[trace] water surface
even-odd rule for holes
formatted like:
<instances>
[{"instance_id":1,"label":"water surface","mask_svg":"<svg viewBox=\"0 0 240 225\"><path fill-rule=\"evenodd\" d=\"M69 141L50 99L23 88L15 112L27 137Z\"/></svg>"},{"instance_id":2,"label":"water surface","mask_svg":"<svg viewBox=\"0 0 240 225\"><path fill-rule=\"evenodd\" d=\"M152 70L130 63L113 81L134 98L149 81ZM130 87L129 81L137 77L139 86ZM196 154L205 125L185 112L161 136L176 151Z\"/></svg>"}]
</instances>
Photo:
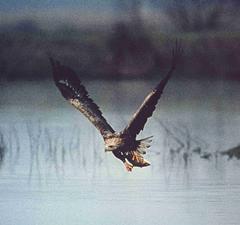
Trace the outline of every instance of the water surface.
<instances>
[{"instance_id":1,"label":"water surface","mask_svg":"<svg viewBox=\"0 0 240 225\"><path fill-rule=\"evenodd\" d=\"M0 125L4 140L4 152L1 163L0 176L0 208L1 224L8 225L17 224L21 225L32 224L50 225L55 224L70 225L81 224L128 225L132 224L195 225L239 225L240 216L238 212L240 205L240 162L236 159L229 160L217 152L239 145L239 141L240 109L239 103L240 97L238 83L221 81L216 82L204 81L179 81L173 80L169 84L153 117L148 122L140 137L154 135L153 144L146 157L153 165L143 169L137 168L131 173L126 172L122 164L110 154L104 153L102 139L93 126L64 100L51 82L10 83L3 85L1 92ZM108 120L116 130L122 130L149 90L153 87L155 82L133 81L106 82L94 81L85 82L92 97L99 105ZM207 153L212 155L207 159L200 156ZM196 153L195 149L201 149L201 154Z\"/></svg>"}]
</instances>

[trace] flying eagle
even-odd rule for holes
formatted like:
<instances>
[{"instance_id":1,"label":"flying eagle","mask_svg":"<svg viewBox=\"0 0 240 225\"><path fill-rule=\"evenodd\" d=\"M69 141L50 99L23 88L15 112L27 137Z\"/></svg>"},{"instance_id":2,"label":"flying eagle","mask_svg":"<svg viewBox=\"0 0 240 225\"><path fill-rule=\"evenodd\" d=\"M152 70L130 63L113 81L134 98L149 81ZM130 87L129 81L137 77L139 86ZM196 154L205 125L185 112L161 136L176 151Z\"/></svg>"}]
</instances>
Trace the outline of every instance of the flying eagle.
<instances>
[{"instance_id":1,"label":"flying eagle","mask_svg":"<svg viewBox=\"0 0 240 225\"><path fill-rule=\"evenodd\" d=\"M133 116L131 120L124 130L118 133L113 129L103 116L99 108L89 96L87 91L74 71L70 68L51 58L50 59L54 81L64 98L70 102L73 106L86 116L89 121L99 130L104 140L106 152L112 152L114 156L121 160L124 164L127 170L131 172L133 167L145 167L151 165L148 161L144 159L143 155L150 146L152 136L139 140L136 139L136 137L144 127L147 121L147 119L151 117L156 107L157 102L160 98L164 88L171 76L176 66L177 60L181 53L181 49L176 42L176 46L172 53L172 64L167 74L151 92L146 97L141 105Z\"/></svg>"}]
</instances>

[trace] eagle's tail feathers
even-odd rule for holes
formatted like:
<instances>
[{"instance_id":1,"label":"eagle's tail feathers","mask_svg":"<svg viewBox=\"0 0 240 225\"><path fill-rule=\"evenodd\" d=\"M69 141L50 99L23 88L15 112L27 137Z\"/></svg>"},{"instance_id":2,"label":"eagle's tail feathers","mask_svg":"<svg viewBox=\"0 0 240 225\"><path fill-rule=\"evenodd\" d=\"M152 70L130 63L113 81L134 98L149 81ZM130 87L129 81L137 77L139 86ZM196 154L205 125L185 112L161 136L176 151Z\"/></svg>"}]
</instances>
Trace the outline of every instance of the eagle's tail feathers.
<instances>
[{"instance_id":1,"label":"eagle's tail feathers","mask_svg":"<svg viewBox=\"0 0 240 225\"><path fill-rule=\"evenodd\" d=\"M142 139L138 140L138 144L137 151L141 154L146 154L146 150L151 146L150 144L152 141L152 137L154 136L152 136Z\"/></svg>"}]
</instances>

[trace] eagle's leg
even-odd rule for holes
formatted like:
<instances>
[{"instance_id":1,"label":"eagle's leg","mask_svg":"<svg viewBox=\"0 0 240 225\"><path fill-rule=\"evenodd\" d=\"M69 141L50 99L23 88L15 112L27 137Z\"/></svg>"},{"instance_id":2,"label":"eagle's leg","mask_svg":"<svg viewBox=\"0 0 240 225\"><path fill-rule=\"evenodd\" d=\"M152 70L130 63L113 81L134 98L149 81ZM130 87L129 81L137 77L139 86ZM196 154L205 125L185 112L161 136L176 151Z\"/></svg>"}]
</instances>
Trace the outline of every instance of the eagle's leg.
<instances>
[{"instance_id":1,"label":"eagle's leg","mask_svg":"<svg viewBox=\"0 0 240 225\"><path fill-rule=\"evenodd\" d=\"M133 164L131 163L130 163L126 158L124 164L125 166L127 171L130 172L131 172L133 168Z\"/></svg>"}]
</instances>

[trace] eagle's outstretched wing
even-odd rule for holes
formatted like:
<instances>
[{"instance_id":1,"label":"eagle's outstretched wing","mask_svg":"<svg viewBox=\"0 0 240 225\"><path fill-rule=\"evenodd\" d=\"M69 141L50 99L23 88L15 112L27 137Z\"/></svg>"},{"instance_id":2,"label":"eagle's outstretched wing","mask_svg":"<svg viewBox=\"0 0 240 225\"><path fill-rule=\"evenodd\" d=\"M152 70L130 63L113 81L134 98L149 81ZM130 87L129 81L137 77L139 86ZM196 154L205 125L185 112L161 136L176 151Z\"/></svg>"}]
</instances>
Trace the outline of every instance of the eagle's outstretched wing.
<instances>
[{"instance_id":1,"label":"eagle's outstretched wing","mask_svg":"<svg viewBox=\"0 0 240 225\"><path fill-rule=\"evenodd\" d=\"M142 104L133 116L133 117L123 132L126 133L130 134L134 139L138 133L139 134L141 130L143 130L144 126L147 121L148 118L151 117L156 107L157 102L160 98L164 88L171 76L176 66L177 61L182 52L182 50L178 43L176 41L176 45L172 52L172 64L170 69L165 78L161 80L159 84L155 87L155 89L150 92L144 100Z\"/></svg>"},{"instance_id":2,"label":"eagle's outstretched wing","mask_svg":"<svg viewBox=\"0 0 240 225\"><path fill-rule=\"evenodd\" d=\"M87 117L100 132L104 136L110 133L114 133L113 128L108 124L106 120L102 115L102 113L99 108L88 95L88 93L85 88L82 84L80 80L72 69L66 66L62 65L57 61L56 61L51 58L50 57L50 61L52 66L53 77L56 85L59 89L65 99L66 99L76 108Z\"/></svg>"}]
</instances>

